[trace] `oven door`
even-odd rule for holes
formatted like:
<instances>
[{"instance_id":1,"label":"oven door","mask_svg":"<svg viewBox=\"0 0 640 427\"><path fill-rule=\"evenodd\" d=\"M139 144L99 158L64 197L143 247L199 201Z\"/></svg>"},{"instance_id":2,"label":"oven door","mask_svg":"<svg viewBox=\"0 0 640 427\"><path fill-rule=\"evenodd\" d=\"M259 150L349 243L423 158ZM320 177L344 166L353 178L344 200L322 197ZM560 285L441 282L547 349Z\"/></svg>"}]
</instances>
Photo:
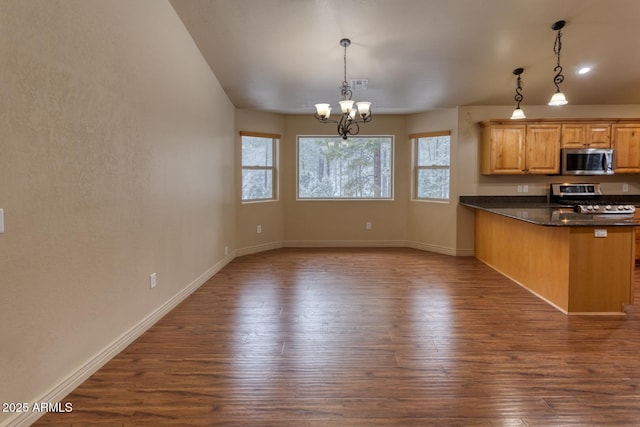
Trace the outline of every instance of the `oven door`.
<instances>
[{"instance_id":1,"label":"oven door","mask_svg":"<svg viewBox=\"0 0 640 427\"><path fill-rule=\"evenodd\" d=\"M561 155L562 175L613 175L613 149L562 149Z\"/></svg>"}]
</instances>

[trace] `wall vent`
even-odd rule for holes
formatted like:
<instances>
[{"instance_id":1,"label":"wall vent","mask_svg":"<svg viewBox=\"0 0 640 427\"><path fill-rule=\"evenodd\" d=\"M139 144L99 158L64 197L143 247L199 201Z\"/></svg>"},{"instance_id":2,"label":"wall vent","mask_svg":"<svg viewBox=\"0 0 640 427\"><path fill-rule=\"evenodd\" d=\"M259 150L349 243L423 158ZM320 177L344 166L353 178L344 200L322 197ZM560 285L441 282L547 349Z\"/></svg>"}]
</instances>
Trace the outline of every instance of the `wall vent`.
<instances>
[{"instance_id":1,"label":"wall vent","mask_svg":"<svg viewBox=\"0 0 640 427\"><path fill-rule=\"evenodd\" d=\"M350 85L352 89L353 90L366 90L368 87L368 79L353 79L350 81Z\"/></svg>"}]
</instances>

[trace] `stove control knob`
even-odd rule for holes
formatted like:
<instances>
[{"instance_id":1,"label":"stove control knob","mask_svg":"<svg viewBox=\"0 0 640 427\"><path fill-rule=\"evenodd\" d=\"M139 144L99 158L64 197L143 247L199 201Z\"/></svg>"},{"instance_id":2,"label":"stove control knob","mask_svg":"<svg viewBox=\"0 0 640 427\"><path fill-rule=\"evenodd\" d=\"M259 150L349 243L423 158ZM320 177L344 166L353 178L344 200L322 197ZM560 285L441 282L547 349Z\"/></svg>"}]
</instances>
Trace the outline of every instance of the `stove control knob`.
<instances>
[{"instance_id":1,"label":"stove control knob","mask_svg":"<svg viewBox=\"0 0 640 427\"><path fill-rule=\"evenodd\" d=\"M621 211L624 210L624 206L620 205L618 207L617 205L617 210Z\"/></svg>"},{"instance_id":2,"label":"stove control knob","mask_svg":"<svg viewBox=\"0 0 640 427\"><path fill-rule=\"evenodd\" d=\"M633 206L629 205L625 205L624 208L624 210L631 211L629 210L633 210Z\"/></svg>"},{"instance_id":3,"label":"stove control knob","mask_svg":"<svg viewBox=\"0 0 640 427\"><path fill-rule=\"evenodd\" d=\"M610 211L608 210L612 210L612 206L611 205L607 205L605 208L605 210Z\"/></svg>"},{"instance_id":4,"label":"stove control knob","mask_svg":"<svg viewBox=\"0 0 640 427\"><path fill-rule=\"evenodd\" d=\"M591 207L594 209L592 210L599 210L600 208L600 206L599 205L595 205Z\"/></svg>"}]
</instances>

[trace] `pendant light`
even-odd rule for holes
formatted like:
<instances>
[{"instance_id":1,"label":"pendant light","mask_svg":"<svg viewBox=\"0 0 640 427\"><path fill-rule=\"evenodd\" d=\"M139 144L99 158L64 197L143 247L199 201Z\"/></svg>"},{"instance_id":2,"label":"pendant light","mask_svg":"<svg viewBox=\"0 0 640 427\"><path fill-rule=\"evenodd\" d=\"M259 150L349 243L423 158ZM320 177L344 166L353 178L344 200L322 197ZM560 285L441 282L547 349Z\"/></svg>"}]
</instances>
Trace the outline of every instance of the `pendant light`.
<instances>
[{"instance_id":1,"label":"pendant light","mask_svg":"<svg viewBox=\"0 0 640 427\"><path fill-rule=\"evenodd\" d=\"M554 106L560 106L568 103L565 96L561 91L559 86L564 80L564 76L562 73L563 69L560 63L560 54L562 46L561 38L562 36L562 30L566 23L563 19L554 23L551 28L557 32L556 38L554 44L553 51L557 58L557 64L553 71L557 73L554 78L554 83L556 87L556 91L547 105Z\"/></svg>"},{"instance_id":2,"label":"pendant light","mask_svg":"<svg viewBox=\"0 0 640 427\"><path fill-rule=\"evenodd\" d=\"M352 92L351 88L347 82L347 48L351 43L350 39L345 39L340 40L340 44L344 49L344 79L340 88L342 100L339 103L342 113L339 120L329 119L332 109L330 104L326 103L320 103L315 105L316 109L315 118L323 123L338 123L337 130L339 135L346 141L348 135L357 135L359 132L359 123L367 123L372 120L371 107L371 102L356 102L355 105L352 99Z\"/></svg>"},{"instance_id":3,"label":"pendant light","mask_svg":"<svg viewBox=\"0 0 640 427\"><path fill-rule=\"evenodd\" d=\"M517 76L516 93L514 98L517 103L516 107L512 114L511 119L522 119L526 118L526 117L523 111L520 107L520 104L523 99L522 90L522 84L521 75L525 69L522 68L516 68L512 73Z\"/></svg>"}]
</instances>

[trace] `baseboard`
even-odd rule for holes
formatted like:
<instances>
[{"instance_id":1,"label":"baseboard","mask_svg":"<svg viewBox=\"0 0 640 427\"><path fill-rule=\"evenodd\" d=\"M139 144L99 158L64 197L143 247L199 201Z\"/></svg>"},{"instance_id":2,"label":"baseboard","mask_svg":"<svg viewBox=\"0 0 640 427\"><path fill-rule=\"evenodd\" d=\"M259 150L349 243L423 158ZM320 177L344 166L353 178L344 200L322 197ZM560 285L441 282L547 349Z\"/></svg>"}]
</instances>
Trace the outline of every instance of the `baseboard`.
<instances>
[{"instance_id":1,"label":"baseboard","mask_svg":"<svg viewBox=\"0 0 640 427\"><path fill-rule=\"evenodd\" d=\"M475 252L474 249L459 249L441 246L412 241L406 241L406 247L431 252L447 255L454 256L474 256Z\"/></svg>"},{"instance_id":2,"label":"baseboard","mask_svg":"<svg viewBox=\"0 0 640 427\"><path fill-rule=\"evenodd\" d=\"M242 256L262 252L282 248L283 246L282 242L272 242L270 243L262 244L240 249L236 249L235 253L237 257L238 256Z\"/></svg>"},{"instance_id":3,"label":"baseboard","mask_svg":"<svg viewBox=\"0 0 640 427\"><path fill-rule=\"evenodd\" d=\"M36 400L36 402L60 402L82 383L139 337L198 288L234 259L234 255L229 255L207 270L174 296L143 319L122 335L55 387ZM18 414L0 424L3 427L29 426L46 413L32 412Z\"/></svg>"},{"instance_id":4,"label":"baseboard","mask_svg":"<svg viewBox=\"0 0 640 427\"><path fill-rule=\"evenodd\" d=\"M298 247L302 248L325 247L406 247L406 241L402 240L288 240L284 242L284 247Z\"/></svg>"}]
</instances>

